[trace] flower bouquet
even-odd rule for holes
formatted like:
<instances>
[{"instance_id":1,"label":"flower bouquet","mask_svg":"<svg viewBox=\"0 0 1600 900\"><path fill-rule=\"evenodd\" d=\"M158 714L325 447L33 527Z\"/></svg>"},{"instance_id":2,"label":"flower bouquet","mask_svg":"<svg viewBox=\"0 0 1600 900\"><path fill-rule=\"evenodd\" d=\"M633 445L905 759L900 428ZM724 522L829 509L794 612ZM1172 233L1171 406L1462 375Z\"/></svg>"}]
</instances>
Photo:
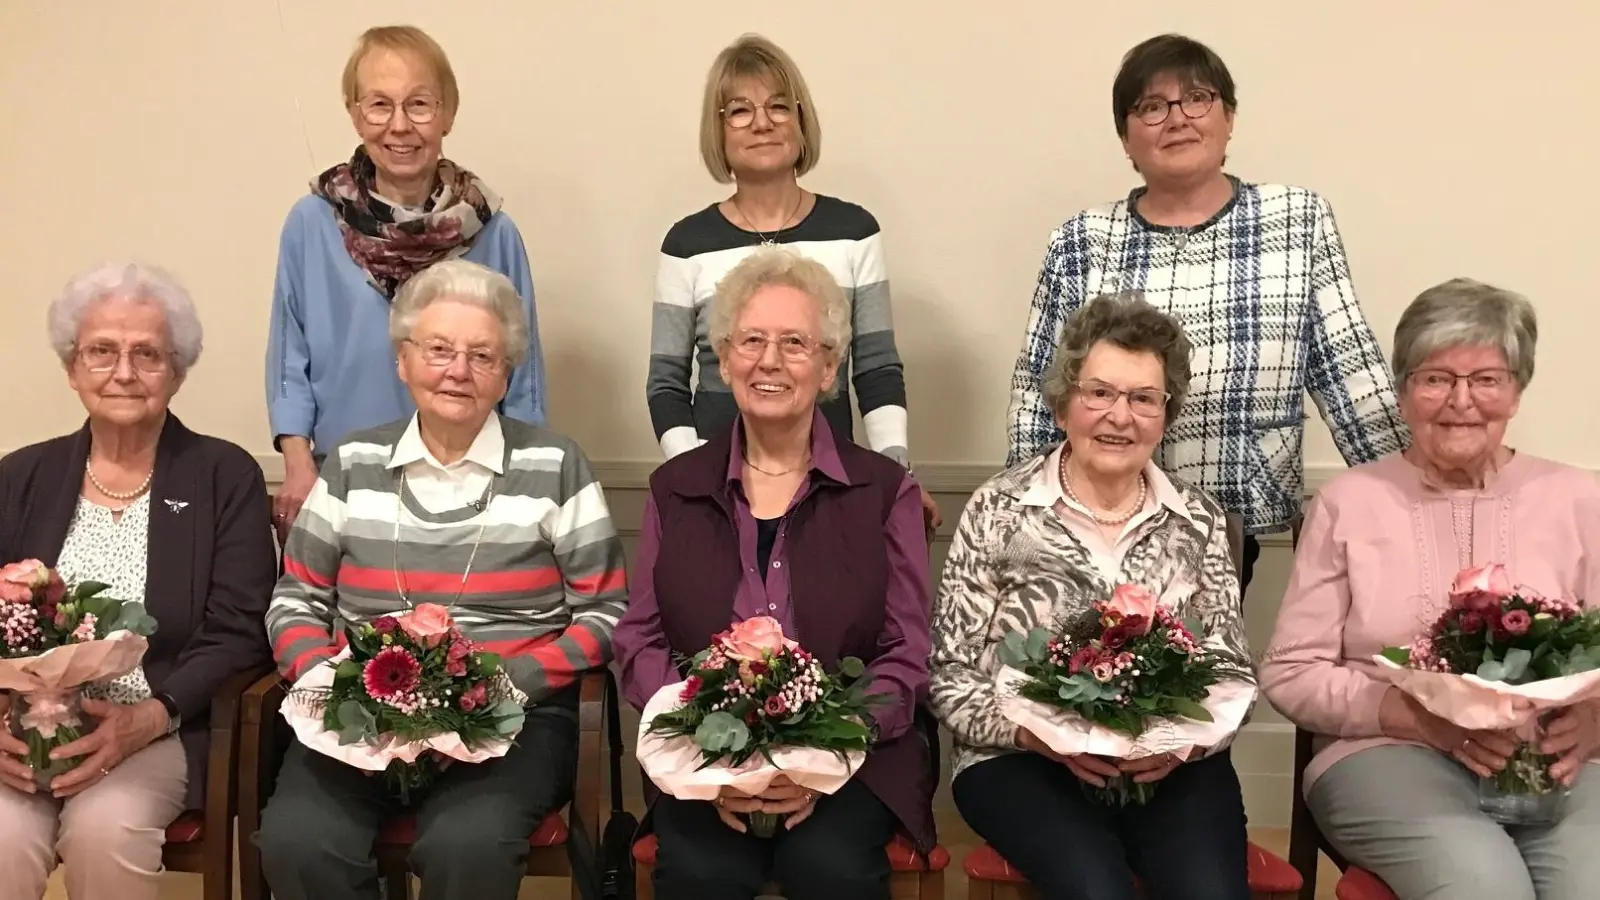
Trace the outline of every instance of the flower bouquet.
<instances>
[{"instance_id":1,"label":"flower bouquet","mask_svg":"<svg viewBox=\"0 0 1600 900\"><path fill-rule=\"evenodd\" d=\"M479 651L442 606L423 603L408 613L345 627L348 646L330 660L307 671L290 690L280 711L307 748L367 771L384 773L403 803L430 784L446 759L476 763L503 756L523 726L526 696L512 684L496 654Z\"/></svg>"},{"instance_id":2,"label":"flower bouquet","mask_svg":"<svg viewBox=\"0 0 1600 900\"><path fill-rule=\"evenodd\" d=\"M1408 647L1387 647L1376 658L1378 676L1390 681L1435 715L1467 730L1510 730L1519 738L1518 748L1506 767L1493 777L1480 780L1479 807L1496 820L1508 824L1550 823L1560 818L1566 794L1548 773L1554 758L1537 752L1543 725L1553 712L1600 695L1600 612L1582 612L1572 604L1542 596L1525 587L1514 587L1503 565L1491 564L1459 572L1450 590L1448 608Z\"/></svg>"},{"instance_id":3,"label":"flower bouquet","mask_svg":"<svg viewBox=\"0 0 1600 900\"><path fill-rule=\"evenodd\" d=\"M107 585L86 580L68 588L58 572L32 559L0 567L0 689L11 695L10 731L29 748L25 760L34 771L36 783L45 790L56 776L75 767L82 759L51 760L51 752L92 730L92 723L81 711L81 690L85 684L128 674L140 664L156 625L141 603L122 601L106 595Z\"/></svg>"},{"instance_id":4,"label":"flower bouquet","mask_svg":"<svg viewBox=\"0 0 1600 900\"><path fill-rule=\"evenodd\" d=\"M643 710L638 748L639 762L653 782L666 793L684 800L714 800L725 786L753 796L765 792L780 773L805 789L831 795L845 784L864 759L874 737L865 722L868 708L877 698L866 692L861 661L852 657L840 660L838 673L830 676L816 658L783 636L781 625L769 616L746 619L715 638L711 646L689 660L691 670L687 681L665 686L654 695ZM749 815L751 834L769 838L779 826L777 815L758 813Z\"/></svg>"},{"instance_id":5,"label":"flower bouquet","mask_svg":"<svg viewBox=\"0 0 1600 900\"><path fill-rule=\"evenodd\" d=\"M1029 730L1055 752L1064 755L1087 754L1126 760L1168 753L1185 760L1197 749L1218 745L1239 729L1254 703L1256 690L1250 661L1226 650L1197 642L1191 629L1160 605L1156 597L1140 585L1121 584L1111 596L1064 623L1058 634L1041 628L1008 634L998 652L1004 667L996 677L1007 719ZM1111 805L1148 802L1157 784L1140 784L1123 775L1092 791L1101 802Z\"/></svg>"}]
</instances>

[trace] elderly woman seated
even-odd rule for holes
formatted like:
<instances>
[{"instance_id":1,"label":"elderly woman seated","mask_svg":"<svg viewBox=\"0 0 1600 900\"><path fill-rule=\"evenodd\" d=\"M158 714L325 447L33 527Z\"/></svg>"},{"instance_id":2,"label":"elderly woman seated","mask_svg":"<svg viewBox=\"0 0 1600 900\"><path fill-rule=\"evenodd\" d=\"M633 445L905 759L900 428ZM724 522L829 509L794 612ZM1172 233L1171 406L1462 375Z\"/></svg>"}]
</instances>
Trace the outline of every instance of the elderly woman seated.
<instances>
[{"instance_id":1,"label":"elderly woman seated","mask_svg":"<svg viewBox=\"0 0 1600 900\"><path fill-rule=\"evenodd\" d=\"M67 584L90 580L109 584L115 598L143 602L158 624L140 668L117 680L85 687L83 710L101 721L88 735L55 751L56 758L83 756L83 762L40 791L22 757L27 747L0 728L0 899L39 900L58 858L65 863L67 892L72 898L155 900L165 827L183 810L203 805L208 713L217 686L237 673L265 667L271 657L260 625L277 571L264 478L253 457L237 445L190 431L168 407L201 355L203 330L189 295L172 277L150 266L112 265L88 270L73 279L47 313L51 343L88 414L81 430L15 451L0 462L0 561L34 558L56 567Z\"/></svg>"},{"instance_id":2,"label":"elderly woman seated","mask_svg":"<svg viewBox=\"0 0 1600 900\"><path fill-rule=\"evenodd\" d=\"M469 261L439 262L406 283L393 305L390 328L400 374L418 409L413 417L349 435L329 456L287 540L284 569L266 619L280 671L291 681L336 653L335 621L365 621L428 603L444 605L477 645L502 657L512 680L529 697L526 722L509 753L481 764L454 762L415 803L418 829L409 864L421 879L423 896L514 900L524 873L529 836L545 816L566 804L576 775L578 675L609 662L611 633L627 602L623 555L600 487L577 444L544 428L496 414L510 370L524 361L528 320L513 284L503 276ZM402 809L384 781L296 744L290 749L263 818L260 842L267 879L277 900L379 897L379 877L371 852L381 824Z\"/></svg>"},{"instance_id":3,"label":"elderly woman seated","mask_svg":"<svg viewBox=\"0 0 1600 900\"><path fill-rule=\"evenodd\" d=\"M1551 774L1573 788L1564 819L1552 827L1502 827L1478 808L1478 778L1501 770L1515 746L1505 733L1468 732L1431 714L1374 674L1373 656L1386 646L1409 644L1440 608L1458 571L1488 563L1504 563L1516 581L1546 595L1592 604L1600 595L1600 489L1592 474L1506 447L1503 438L1533 373L1537 329L1533 307L1520 295L1459 278L1424 291L1404 312L1395 332L1393 364L1412 441L1405 451L1353 469L1321 488L1305 522L1294 571L1260 675L1267 697L1295 723L1322 736L1318 752L1305 774L1308 803L1324 834L1347 859L1379 876L1402 898L1446 897L1450 900L1593 897L1600 882L1600 778L1579 776L1600 742L1595 705L1572 707L1550 723L1542 750L1560 756Z\"/></svg>"},{"instance_id":4,"label":"elderly woman seated","mask_svg":"<svg viewBox=\"0 0 1600 900\"><path fill-rule=\"evenodd\" d=\"M700 651L731 624L760 615L773 617L829 669L842 657L858 657L884 702L871 708L877 741L854 778L835 794L820 797L789 785L752 797L728 789L715 803L656 797L649 817L660 842L654 889L659 900L748 900L759 893L765 878L774 876L790 899L887 898L890 871L884 847L900 829L926 850L933 844L929 750L912 720L926 685L929 587L920 489L898 462L836 439L818 405L839 387L841 351L850 344L849 301L824 266L784 249L757 250L734 267L717 286L709 328L711 341L739 412L731 429L662 465L651 479L630 604L616 637L624 695L638 708L663 686L683 680L677 660ZM785 826L770 840L749 834L737 814L757 811L786 815Z\"/></svg>"},{"instance_id":5,"label":"elderly woman seated","mask_svg":"<svg viewBox=\"0 0 1600 900\"><path fill-rule=\"evenodd\" d=\"M1232 563L1224 512L1210 496L1163 473L1150 459L1182 405L1190 380L1190 343L1174 320L1133 295L1097 297L1068 318L1043 390L1066 439L1060 446L991 478L969 501L958 526L935 604L930 705L955 737L953 796L964 819L1046 897L1062 900L1132 900L1135 872L1152 900L1248 900L1246 826L1241 788L1225 742L1181 763L1168 754L1131 761L1055 753L1035 735L1006 719L995 683L999 646L1009 633L1052 627L1108 597L1121 582L1143 585L1180 617L1200 620L1204 635L1242 657L1246 652L1238 579ZM1090 790L1120 776L1161 786L1145 805L1106 806Z\"/></svg>"}]
</instances>

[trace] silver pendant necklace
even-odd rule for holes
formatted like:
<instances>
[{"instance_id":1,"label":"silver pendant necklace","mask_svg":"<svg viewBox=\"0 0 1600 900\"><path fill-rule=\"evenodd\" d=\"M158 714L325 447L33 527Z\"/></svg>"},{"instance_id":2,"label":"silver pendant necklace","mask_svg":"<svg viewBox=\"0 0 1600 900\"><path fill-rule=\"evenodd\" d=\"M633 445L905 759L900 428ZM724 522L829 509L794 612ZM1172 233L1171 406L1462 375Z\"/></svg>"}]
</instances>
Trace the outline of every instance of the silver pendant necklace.
<instances>
[{"instance_id":1,"label":"silver pendant necklace","mask_svg":"<svg viewBox=\"0 0 1600 900\"><path fill-rule=\"evenodd\" d=\"M772 246L776 244L776 239L788 226L790 221L794 218L803 202L804 191L800 190L794 205L787 217L782 221L777 229L769 236L756 227L752 219L746 215L736 200L731 200L733 207L751 231L755 233L760 239L760 243L764 246Z\"/></svg>"},{"instance_id":2,"label":"silver pendant necklace","mask_svg":"<svg viewBox=\"0 0 1600 900\"><path fill-rule=\"evenodd\" d=\"M404 570L400 563L398 552L400 540L400 524L404 511L403 496L407 488L406 475L402 469L396 493L396 506L394 523L392 567L395 581L395 588L404 610L414 608L409 592ZM488 522L486 518L481 521L469 558L454 596L444 607L449 610L460 600L471 571ZM468 504L480 515L488 508L495 492L495 481L492 479L484 497Z\"/></svg>"}]
</instances>

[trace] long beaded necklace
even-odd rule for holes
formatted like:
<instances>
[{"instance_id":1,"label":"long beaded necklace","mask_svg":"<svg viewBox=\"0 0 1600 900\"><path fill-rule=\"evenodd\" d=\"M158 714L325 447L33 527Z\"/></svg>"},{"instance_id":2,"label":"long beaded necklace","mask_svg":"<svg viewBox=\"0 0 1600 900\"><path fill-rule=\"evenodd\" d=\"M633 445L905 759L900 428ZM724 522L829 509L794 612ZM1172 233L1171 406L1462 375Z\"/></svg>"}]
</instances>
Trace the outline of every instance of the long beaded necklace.
<instances>
[{"instance_id":1,"label":"long beaded necklace","mask_svg":"<svg viewBox=\"0 0 1600 900\"><path fill-rule=\"evenodd\" d=\"M403 497L407 487L406 475L402 469L397 489L393 536L393 553L392 564L396 590L403 608L410 609L414 606L409 593L404 570L399 561L400 525L403 514ZM452 608L459 600L465 588L489 519L484 518L481 522L466 566L454 597L445 605L446 609ZM483 498L470 504L480 515L487 510L495 492L495 480L491 481Z\"/></svg>"},{"instance_id":2,"label":"long beaded necklace","mask_svg":"<svg viewBox=\"0 0 1600 900\"><path fill-rule=\"evenodd\" d=\"M90 482L100 493L109 498L124 501L130 501L144 494L149 489L153 479L153 467L138 487L129 492L116 492L109 489L99 481L92 469L92 463L86 460L85 471Z\"/></svg>"},{"instance_id":3,"label":"long beaded necklace","mask_svg":"<svg viewBox=\"0 0 1600 900\"><path fill-rule=\"evenodd\" d=\"M1102 516L1080 498L1071 486L1067 471L1067 454L1062 452L1059 465L1059 475L1062 486L1068 498L1085 509L1096 523L1106 526L1117 526L1126 523L1145 505L1148 485L1142 473L1139 479L1139 490L1136 502L1124 513L1114 516Z\"/></svg>"}]
</instances>

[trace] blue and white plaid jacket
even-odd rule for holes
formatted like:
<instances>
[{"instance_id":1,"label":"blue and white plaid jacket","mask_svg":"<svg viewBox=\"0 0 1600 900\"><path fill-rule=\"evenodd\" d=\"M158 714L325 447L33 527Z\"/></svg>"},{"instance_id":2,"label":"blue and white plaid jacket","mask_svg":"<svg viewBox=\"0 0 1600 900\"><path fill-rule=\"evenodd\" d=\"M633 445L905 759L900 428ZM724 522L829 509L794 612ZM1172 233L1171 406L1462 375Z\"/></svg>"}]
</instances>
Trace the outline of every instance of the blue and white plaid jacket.
<instances>
[{"instance_id":1,"label":"blue and white plaid jacket","mask_svg":"<svg viewBox=\"0 0 1600 900\"><path fill-rule=\"evenodd\" d=\"M1235 199L1208 223L1188 229L1150 225L1133 209L1140 189L1126 199L1082 212L1054 231L1039 277L1023 346L1013 374L1008 420L1009 467L1055 446L1063 437L1041 395L1040 384L1051 363L1067 316L1088 300L1105 293L1139 289L1150 303L1176 317L1194 345L1190 394L1157 454L1157 465L1212 494L1226 509L1240 513L1250 534L1280 531L1299 511L1303 494L1303 397L1308 391L1326 420L1346 464L1360 464L1403 448L1409 439L1397 407L1390 370L1354 294L1346 258L1330 205L1315 192L1298 187L1237 182Z\"/></svg>"}]
</instances>

